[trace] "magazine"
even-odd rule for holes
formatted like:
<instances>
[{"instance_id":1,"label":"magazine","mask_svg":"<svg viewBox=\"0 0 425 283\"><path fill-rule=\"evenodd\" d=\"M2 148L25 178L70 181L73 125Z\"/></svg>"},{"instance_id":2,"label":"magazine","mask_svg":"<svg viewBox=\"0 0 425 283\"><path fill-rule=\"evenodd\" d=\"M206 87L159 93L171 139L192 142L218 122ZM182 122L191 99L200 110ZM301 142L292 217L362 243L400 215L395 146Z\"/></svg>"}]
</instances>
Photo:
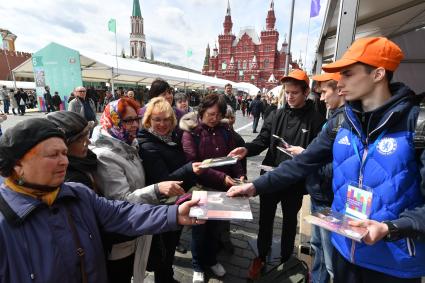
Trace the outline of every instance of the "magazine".
<instances>
[{"instance_id":1,"label":"magazine","mask_svg":"<svg viewBox=\"0 0 425 283\"><path fill-rule=\"evenodd\" d=\"M203 168L207 168L218 167L228 165L232 165L237 163L237 158L235 157L219 157L221 158L217 158L207 159L201 162L203 163L198 167Z\"/></svg>"},{"instance_id":2,"label":"magazine","mask_svg":"<svg viewBox=\"0 0 425 283\"><path fill-rule=\"evenodd\" d=\"M248 197L227 197L226 192L206 191L195 191L192 195L192 199L200 199L198 205L191 207L189 214L190 217L195 217L199 219L212 220L252 220L253 216L251 210Z\"/></svg>"},{"instance_id":3,"label":"magazine","mask_svg":"<svg viewBox=\"0 0 425 283\"><path fill-rule=\"evenodd\" d=\"M349 225L348 222L352 220L358 220L341 213L333 211L329 208L324 208L323 210L316 212L303 218L304 220L311 224L319 226L327 230L337 233L361 243L362 238L368 233L367 229L363 227L354 227Z\"/></svg>"}]
</instances>

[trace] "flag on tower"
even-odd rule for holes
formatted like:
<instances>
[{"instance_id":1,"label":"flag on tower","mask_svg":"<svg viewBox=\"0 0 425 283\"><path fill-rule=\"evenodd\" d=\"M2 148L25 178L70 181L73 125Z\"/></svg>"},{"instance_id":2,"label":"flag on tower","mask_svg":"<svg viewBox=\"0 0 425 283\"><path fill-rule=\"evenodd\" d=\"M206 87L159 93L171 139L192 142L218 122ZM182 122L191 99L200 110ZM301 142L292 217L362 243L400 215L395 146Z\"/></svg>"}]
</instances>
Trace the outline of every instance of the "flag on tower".
<instances>
[{"instance_id":1,"label":"flag on tower","mask_svg":"<svg viewBox=\"0 0 425 283\"><path fill-rule=\"evenodd\" d=\"M311 1L310 18L318 16L320 11L321 6L320 5L320 0L311 0Z\"/></svg>"},{"instance_id":2,"label":"flag on tower","mask_svg":"<svg viewBox=\"0 0 425 283\"><path fill-rule=\"evenodd\" d=\"M112 32L116 33L116 20L112 18L108 21L108 30Z\"/></svg>"}]
</instances>

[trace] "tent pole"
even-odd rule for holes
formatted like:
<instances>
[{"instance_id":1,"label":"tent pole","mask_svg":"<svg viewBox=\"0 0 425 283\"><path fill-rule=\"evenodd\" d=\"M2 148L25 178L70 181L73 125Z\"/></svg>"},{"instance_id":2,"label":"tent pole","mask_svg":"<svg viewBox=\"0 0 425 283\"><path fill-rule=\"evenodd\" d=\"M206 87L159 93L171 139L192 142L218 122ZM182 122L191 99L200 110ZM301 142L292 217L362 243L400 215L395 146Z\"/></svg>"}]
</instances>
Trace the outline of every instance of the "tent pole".
<instances>
[{"instance_id":1,"label":"tent pole","mask_svg":"<svg viewBox=\"0 0 425 283\"><path fill-rule=\"evenodd\" d=\"M114 85L114 69L112 66L111 71L111 92L113 97L115 98Z\"/></svg>"}]
</instances>

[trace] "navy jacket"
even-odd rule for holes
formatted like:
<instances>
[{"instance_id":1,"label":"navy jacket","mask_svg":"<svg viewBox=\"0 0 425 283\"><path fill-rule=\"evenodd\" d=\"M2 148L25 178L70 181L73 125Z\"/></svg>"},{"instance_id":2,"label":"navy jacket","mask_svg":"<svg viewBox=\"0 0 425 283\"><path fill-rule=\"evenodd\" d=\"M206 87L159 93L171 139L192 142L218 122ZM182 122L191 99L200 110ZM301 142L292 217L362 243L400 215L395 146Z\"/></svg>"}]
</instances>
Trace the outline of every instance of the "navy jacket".
<instances>
[{"instance_id":1,"label":"navy jacket","mask_svg":"<svg viewBox=\"0 0 425 283\"><path fill-rule=\"evenodd\" d=\"M100 236L102 232L125 234L129 236L138 236L144 234L153 234L178 229L177 218L177 206L157 206L133 204L121 201L111 201L98 196L84 185L77 183L65 183L61 187L57 198L51 207L32 197L15 192L2 185L0 189L0 283L14 282L27 283L51 283L55 282L68 283L81 282L81 276L79 258L76 253L76 244L68 221L67 208L72 216L82 246L85 252L85 265L88 282L107 282L107 277L104 253Z\"/></svg>"}]
</instances>

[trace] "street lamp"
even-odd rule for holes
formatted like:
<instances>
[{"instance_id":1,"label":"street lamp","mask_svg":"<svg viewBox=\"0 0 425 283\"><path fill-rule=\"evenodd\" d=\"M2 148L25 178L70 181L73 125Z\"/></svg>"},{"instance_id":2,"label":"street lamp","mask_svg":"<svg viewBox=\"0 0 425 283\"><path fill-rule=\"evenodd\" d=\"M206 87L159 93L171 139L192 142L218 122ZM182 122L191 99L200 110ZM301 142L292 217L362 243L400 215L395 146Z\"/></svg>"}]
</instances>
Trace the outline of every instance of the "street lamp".
<instances>
[{"instance_id":1,"label":"street lamp","mask_svg":"<svg viewBox=\"0 0 425 283\"><path fill-rule=\"evenodd\" d=\"M7 55L6 50L4 47L4 43L3 42L9 34L11 34L7 29L5 34L2 33L3 52L5 57L9 72L9 74L12 74L12 78L14 82L14 86L15 90L17 89L16 84L16 82L14 74L11 70Z\"/></svg>"}]
</instances>

